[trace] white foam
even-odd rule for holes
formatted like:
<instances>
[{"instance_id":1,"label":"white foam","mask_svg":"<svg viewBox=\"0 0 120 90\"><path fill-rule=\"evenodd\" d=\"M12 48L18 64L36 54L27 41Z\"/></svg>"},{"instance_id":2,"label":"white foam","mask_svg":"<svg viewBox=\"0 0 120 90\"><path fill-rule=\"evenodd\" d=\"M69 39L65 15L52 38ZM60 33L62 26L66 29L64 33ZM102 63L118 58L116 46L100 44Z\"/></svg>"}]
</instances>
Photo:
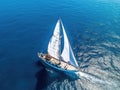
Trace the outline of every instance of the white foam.
<instances>
[{"instance_id":1,"label":"white foam","mask_svg":"<svg viewBox=\"0 0 120 90\"><path fill-rule=\"evenodd\" d=\"M80 72L76 72L76 73L80 79L82 77L87 79L94 83L100 83L104 84L107 83L103 80L89 74L79 71Z\"/></svg>"}]
</instances>

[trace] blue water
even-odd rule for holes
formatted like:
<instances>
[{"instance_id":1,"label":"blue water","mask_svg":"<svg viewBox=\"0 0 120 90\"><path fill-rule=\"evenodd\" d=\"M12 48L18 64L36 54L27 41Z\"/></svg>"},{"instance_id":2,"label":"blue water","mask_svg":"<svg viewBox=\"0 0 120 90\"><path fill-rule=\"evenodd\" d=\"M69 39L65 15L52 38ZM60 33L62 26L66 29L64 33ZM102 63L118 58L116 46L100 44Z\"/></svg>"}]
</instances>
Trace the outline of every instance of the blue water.
<instances>
[{"instance_id":1,"label":"blue water","mask_svg":"<svg viewBox=\"0 0 120 90\"><path fill-rule=\"evenodd\" d=\"M0 90L40 90L44 89L47 90L120 90L120 1L118 0L58 0L1 0L0 3ZM82 74L81 79L75 80L71 80L63 75L58 75L55 73L46 71L42 65L36 65L36 62L39 61L37 56L37 52L46 50L48 42L53 30L57 20L60 16L62 19L72 47L76 58L82 71L89 74Z\"/></svg>"}]
</instances>

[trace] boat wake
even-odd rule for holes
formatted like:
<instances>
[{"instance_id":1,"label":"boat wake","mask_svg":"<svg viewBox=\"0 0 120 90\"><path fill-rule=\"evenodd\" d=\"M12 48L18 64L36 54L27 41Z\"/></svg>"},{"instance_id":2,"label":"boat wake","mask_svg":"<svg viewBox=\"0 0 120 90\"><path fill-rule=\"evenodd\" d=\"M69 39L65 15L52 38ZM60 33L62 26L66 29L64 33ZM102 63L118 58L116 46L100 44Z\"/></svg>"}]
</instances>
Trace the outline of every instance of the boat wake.
<instances>
[{"instance_id":1,"label":"boat wake","mask_svg":"<svg viewBox=\"0 0 120 90\"><path fill-rule=\"evenodd\" d=\"M97 83L106 84L110 84L108 82L96 76L90 75L90 74L79 71L75 73L78 75L79 79L82 78L84 78L92 82L93 83Z\"/></svg>"}]
</instances>

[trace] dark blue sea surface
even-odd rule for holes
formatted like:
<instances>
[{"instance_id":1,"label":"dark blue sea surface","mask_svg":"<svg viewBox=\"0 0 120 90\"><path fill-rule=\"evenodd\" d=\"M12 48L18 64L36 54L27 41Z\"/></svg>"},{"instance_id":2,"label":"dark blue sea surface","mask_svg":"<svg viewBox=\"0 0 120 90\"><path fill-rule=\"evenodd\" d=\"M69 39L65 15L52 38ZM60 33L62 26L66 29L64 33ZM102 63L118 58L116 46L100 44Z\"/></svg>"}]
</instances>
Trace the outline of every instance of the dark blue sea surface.
<instances>
[{"instance_id":1,"label":"dark blue sea surface","mask_svg":"<svg viewBox=\"0 0 120 90\"><path fill-rule=\"evenodd\" d=\"M0 90L43 90L41 89L48 90L120 90L120 0L60 0L0 0ZM37 52L45 51L47 49L47 45L54 29L56 22L60 16L63 22L76 58L82 71L88 74L81 74L80 79L76 80L71 80L67 77L63 75L46 70L40 63L38 63L39 59L37 56Z\"/></svg>"}]
</instances>

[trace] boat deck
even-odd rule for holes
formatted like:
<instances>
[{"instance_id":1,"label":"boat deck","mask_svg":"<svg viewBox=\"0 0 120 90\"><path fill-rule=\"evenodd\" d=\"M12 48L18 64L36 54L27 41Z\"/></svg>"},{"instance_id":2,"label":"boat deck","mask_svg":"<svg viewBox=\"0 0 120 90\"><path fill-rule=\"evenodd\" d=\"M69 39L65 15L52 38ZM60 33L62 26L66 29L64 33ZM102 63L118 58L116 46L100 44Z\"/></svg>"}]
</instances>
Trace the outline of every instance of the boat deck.
<instances>
[{"instance_id":1,"label":"boat deck","mask_svg":"<svg viewBox=\"0 0 120 90\"><path fill-rule=\"evenodd\" d=\"M74 67L74 66L67 63L61 60L56 59L52 57L47 54L44 54L38 53L38 56L41 58L43 58L41 59L49 62L52 64L57 66L58 67L62 68L66 70L78 70L78 68Z\"/></svg>"}]
</instances>

